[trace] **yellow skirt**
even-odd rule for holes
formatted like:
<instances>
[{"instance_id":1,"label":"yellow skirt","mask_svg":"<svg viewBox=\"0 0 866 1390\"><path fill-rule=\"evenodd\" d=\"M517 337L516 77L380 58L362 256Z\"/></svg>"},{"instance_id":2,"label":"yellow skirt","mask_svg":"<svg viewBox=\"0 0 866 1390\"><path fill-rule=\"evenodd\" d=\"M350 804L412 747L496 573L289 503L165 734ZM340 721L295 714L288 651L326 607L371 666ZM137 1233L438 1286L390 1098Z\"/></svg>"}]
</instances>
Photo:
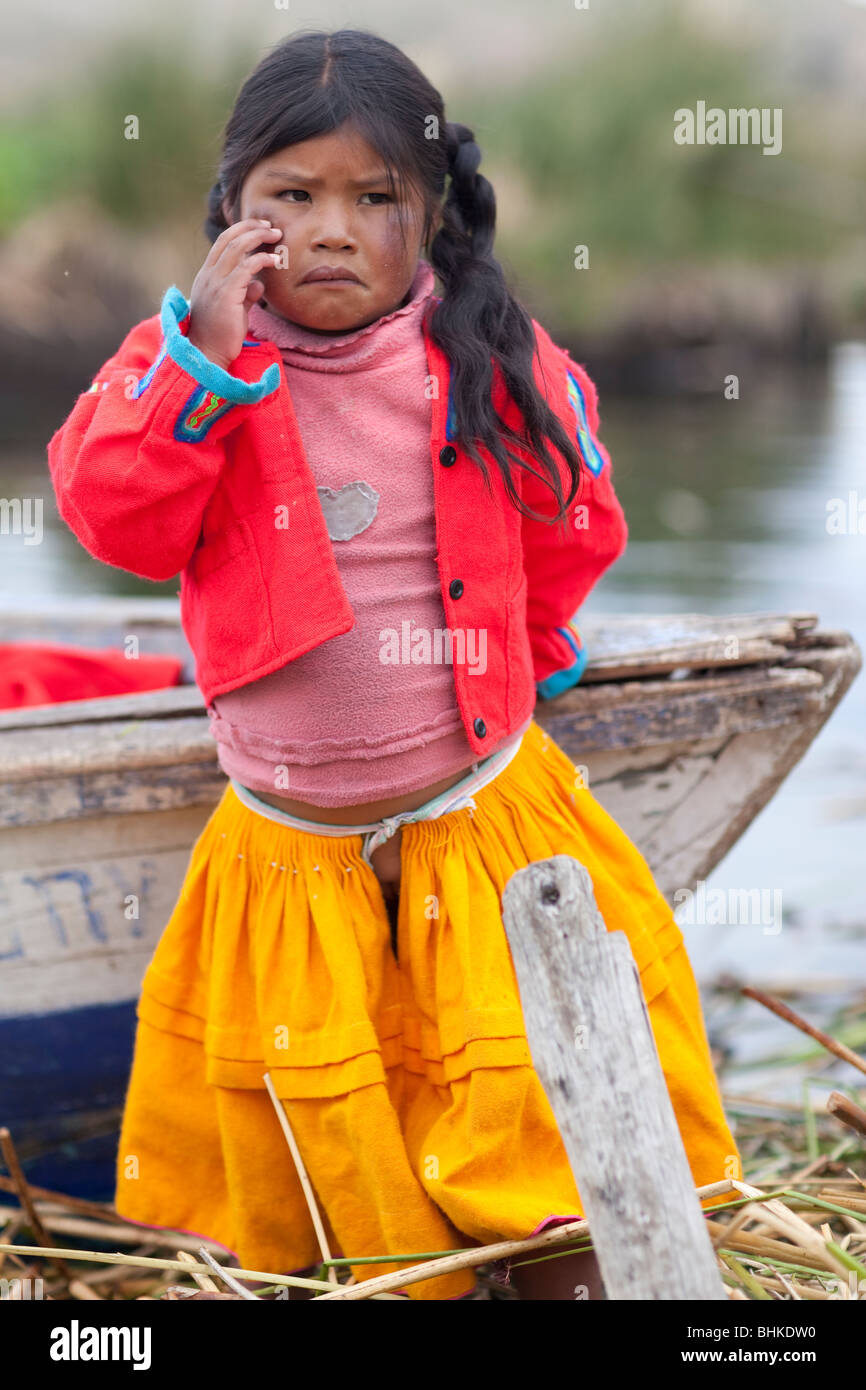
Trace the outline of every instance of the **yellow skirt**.
<instances>
[{"instance_id":1,"label":"yellow skirt","mask_svg":"<svg viewBox=\"0 0 866 1390\"><path fill-rule=\"evenodd\" d=\"M143 979L136 1038L117 1158L116 1210L133 1221L202 1234L234 1252L243 1267L288 1274L318 1263L319 1248L296 1169L262 1076L269 1071L310 1177L334 1257L430 1252L527 1237L550 1222L585 1215L546 1093L533 1070L501 910L502 891L516 869L557 854L571 854L587 867L606 928L627 933L671 1099L696 1186L736 1175L739 1158L713 1070L699 997L680 931L640 852L577 778L574 765L534 720L516 756L497 778L475 794L476 806L403 826L397 955L380 882L361 856L362 835L326 836L279 824L244 806L229 784L193 848L181 894ZM407 1287L415 1299L459 1298L475 1287L472 1271L461 1271ZM358 1280L405 1267L390 1264L352 1266Z\"/></svg>"}]
</instances>

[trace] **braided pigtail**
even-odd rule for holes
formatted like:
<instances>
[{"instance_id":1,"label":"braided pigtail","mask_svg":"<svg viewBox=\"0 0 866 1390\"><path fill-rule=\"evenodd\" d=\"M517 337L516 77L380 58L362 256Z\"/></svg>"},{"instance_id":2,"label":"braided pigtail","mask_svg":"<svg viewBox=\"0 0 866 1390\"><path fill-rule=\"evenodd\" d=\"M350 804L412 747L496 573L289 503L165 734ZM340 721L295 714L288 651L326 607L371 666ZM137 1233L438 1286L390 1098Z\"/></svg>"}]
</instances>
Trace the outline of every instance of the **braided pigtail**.
<instances>
[{"instance_id":1,"label":"braided pigtail","mask_svg":"<svg viewBox=\"0 0 866 1390\"><path fill-rule=\"evenodd\" d=\"M550 475L543 478L554 493L560 518L577 491L581 459L559 420L538 391L533 379L532 362L537 345L530 315L509 293L501 265L492 254L496 214L495 194L491 184L478 170L482 154L471 130L462 124L447 122L445 130L450 185L441 210L441 223L430 247L430 261L443 282L444 294L431 319L431 332L452 363L454 402L460 441L488 480L488 471L475 446L483 442L500 467L509 497L527 515L515 488L509 460L527 471L527 464L504 447L502 440L527 448L546 463ZM501 420L492 403L493 357L499 364L509 391L522 416L526 434L518 434ZM549 439L566 459L573 483L568 498L564 500L560 476L546 448ZM462 421L475 422L471 437L462 436Z\"/></svg>"}]
</instances>

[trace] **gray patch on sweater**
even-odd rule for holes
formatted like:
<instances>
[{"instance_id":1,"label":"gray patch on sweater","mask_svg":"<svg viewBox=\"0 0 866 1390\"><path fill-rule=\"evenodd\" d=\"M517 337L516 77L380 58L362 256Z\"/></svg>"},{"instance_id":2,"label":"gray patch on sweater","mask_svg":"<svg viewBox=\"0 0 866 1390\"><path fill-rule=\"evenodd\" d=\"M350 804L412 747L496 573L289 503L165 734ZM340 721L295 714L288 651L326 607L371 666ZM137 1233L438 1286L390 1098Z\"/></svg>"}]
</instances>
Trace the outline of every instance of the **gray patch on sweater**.
<instances>
[{"instance_id":1,"label":"gray patch on sweater","mask_svg":"<svg viewBox=\"0 0 866 1390\"><path fill-rule=\"evenodd\" d=\"M367 483L361 480L344 485L338 491L326 486L318 486L317 491L330 538L334 540L347 540L367 529L377 514L379 498L378 492Z\"/></svg>"}]
</instances>

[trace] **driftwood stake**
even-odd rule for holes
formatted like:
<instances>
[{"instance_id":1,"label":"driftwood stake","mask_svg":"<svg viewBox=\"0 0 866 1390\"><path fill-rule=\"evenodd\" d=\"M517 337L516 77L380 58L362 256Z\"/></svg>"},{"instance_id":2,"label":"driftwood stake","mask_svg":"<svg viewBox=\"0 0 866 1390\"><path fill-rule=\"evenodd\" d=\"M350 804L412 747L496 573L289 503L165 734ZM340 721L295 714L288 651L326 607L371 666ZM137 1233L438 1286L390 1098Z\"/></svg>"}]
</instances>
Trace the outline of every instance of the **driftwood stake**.
<instances>
[{"instance_id":1,"label":"driftwood stake","mask_svg":"<svg viewBox=\"0 0 866 1390\"><path fill-rule=\"evenodd\" d=\"M608 1297L613 1300L727 1300L670 1100L627 935L608 931L598 909L587 869L571 856L559 855L515 872L502 894L504 923L514 963L533 1063L551 1104L582 1201Z\"/></svg>"}]
</instances>

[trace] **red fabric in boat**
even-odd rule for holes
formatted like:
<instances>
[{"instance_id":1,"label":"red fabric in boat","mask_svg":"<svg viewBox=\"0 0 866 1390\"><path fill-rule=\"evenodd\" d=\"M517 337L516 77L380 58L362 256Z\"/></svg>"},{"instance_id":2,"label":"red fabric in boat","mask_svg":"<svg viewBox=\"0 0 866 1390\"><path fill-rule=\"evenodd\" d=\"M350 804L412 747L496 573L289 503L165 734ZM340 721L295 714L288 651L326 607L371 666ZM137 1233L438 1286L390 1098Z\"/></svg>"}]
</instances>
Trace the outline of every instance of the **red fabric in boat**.
<instances>
[{"instance_id":1,"label":"red fabric in boat","mask_svg":"<svg viewBox=\"0 0 866 1390\"><path fill-rule=\"evenodd\" d=\"M56 644L18 643L0 643L0 708L15 708L99 697L167 687L178 683L183 664L180 658L168 655L143 655L135 659L127 658L122 650L109 648L96 650Z\"/></svg>"}]
</instances>

